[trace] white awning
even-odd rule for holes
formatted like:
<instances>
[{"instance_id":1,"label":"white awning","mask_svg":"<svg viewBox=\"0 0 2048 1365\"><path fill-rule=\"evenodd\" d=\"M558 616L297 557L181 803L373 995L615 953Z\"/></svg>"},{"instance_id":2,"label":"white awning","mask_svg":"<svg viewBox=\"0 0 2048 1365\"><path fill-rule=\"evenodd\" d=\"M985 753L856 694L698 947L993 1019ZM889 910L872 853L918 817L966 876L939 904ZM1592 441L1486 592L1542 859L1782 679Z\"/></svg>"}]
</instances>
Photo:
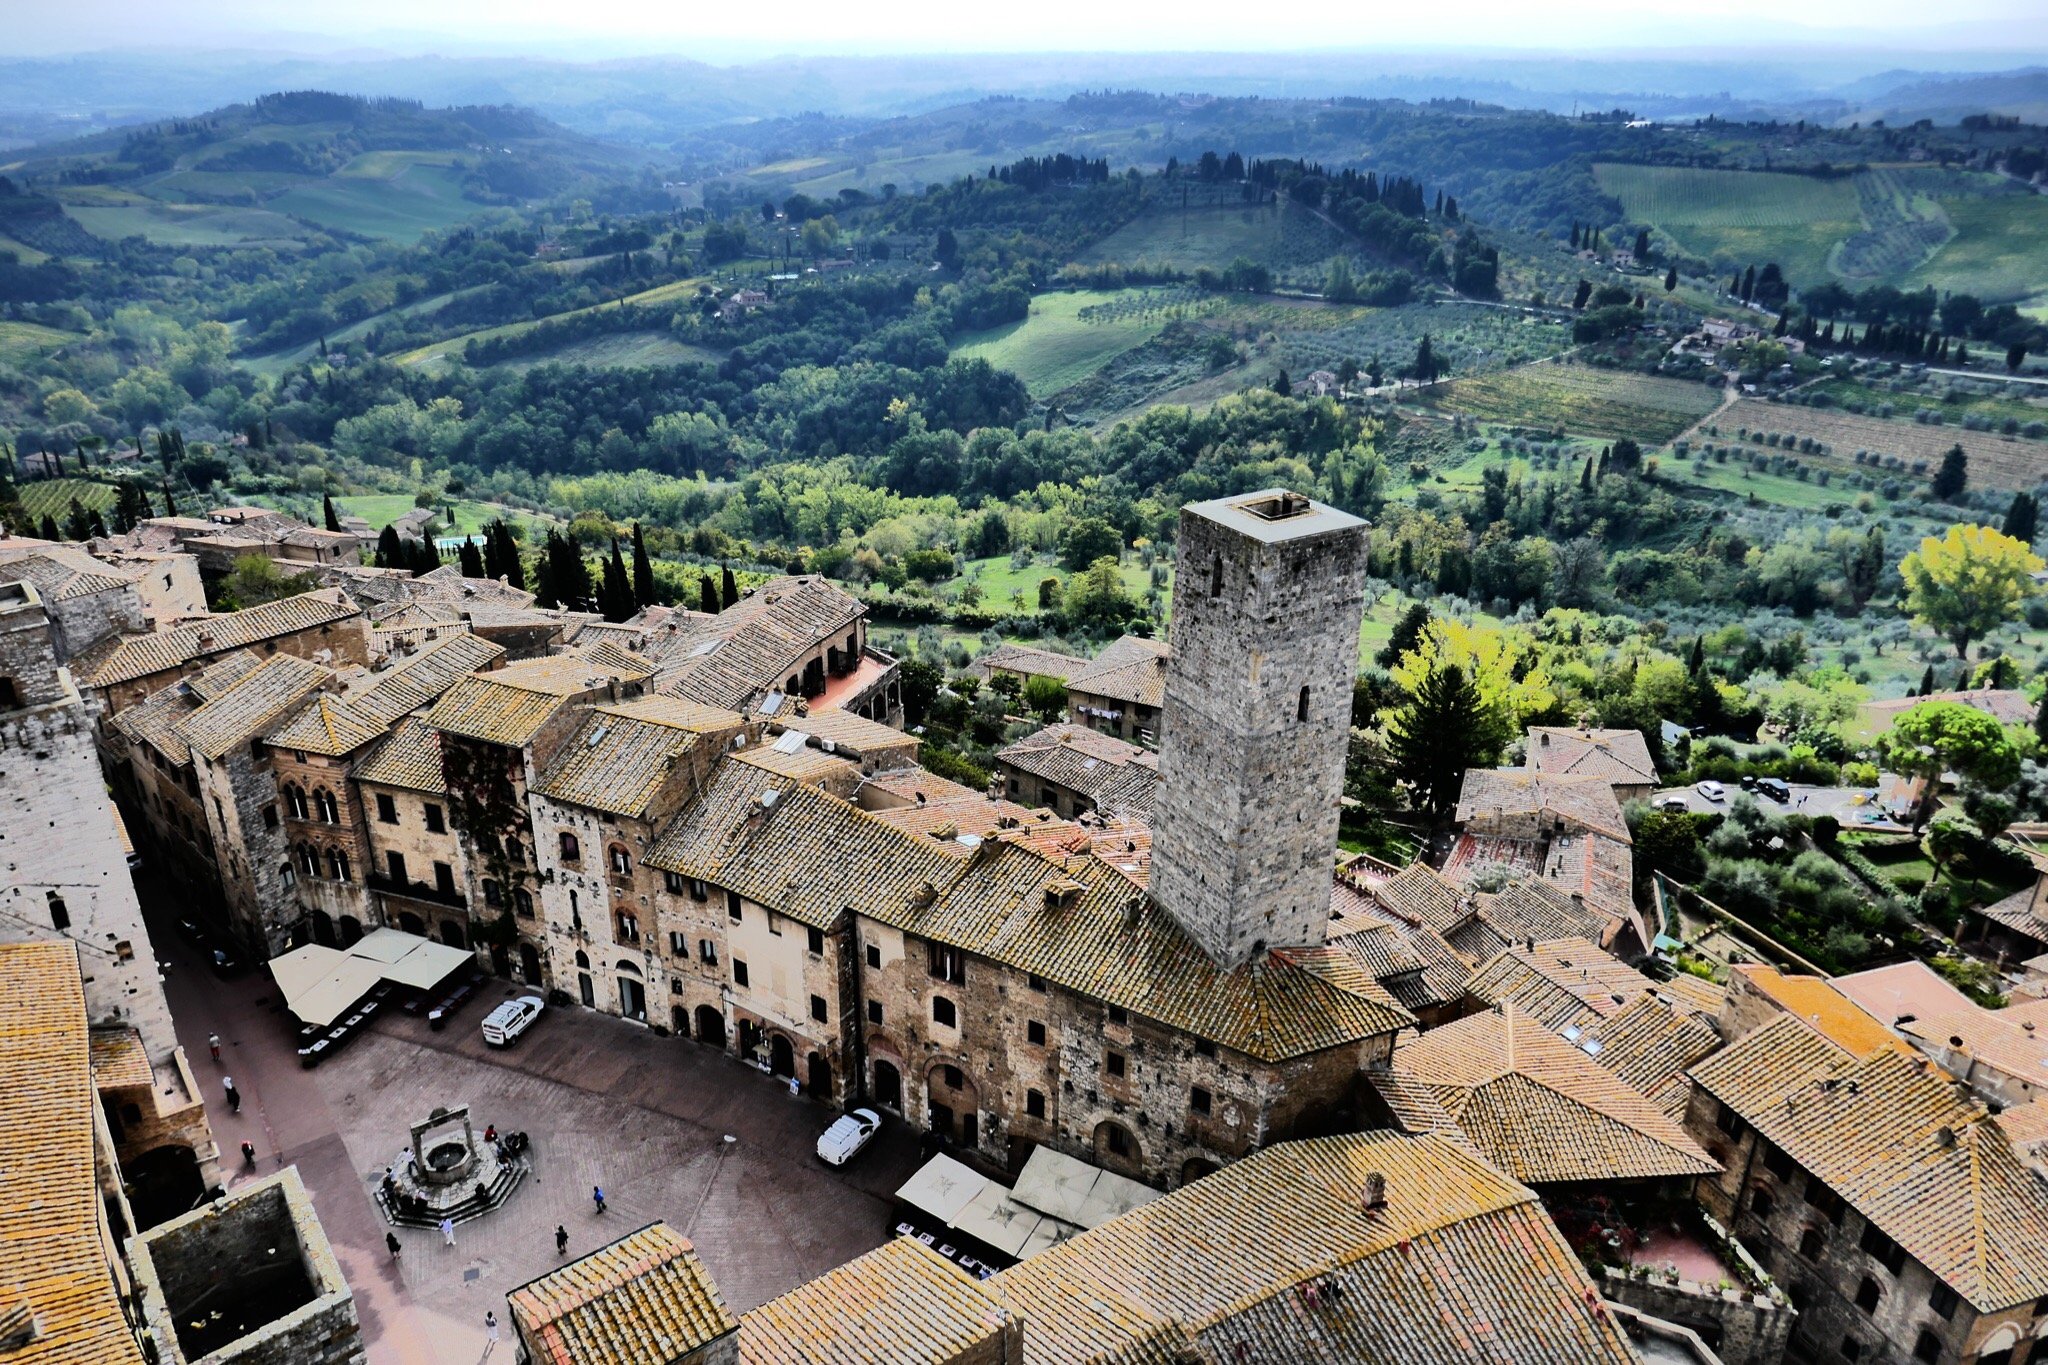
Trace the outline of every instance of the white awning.
<instances>
[{"instance_id":1,"label":"white awning","mask_svg":"<svg viewBox=\"0 0 2048 1365\"><path fill-rule=\"evenodd\" d=\"M1040 1213L1016 1201L1010 1191L990 1182L949 1222L948 1226L998 1251L1022 1259L1024 1249L1047 1220Z\"/></svg>"},{"instance_id":2,"label":"white awning","mask_svg":"<svg viewBox=\"0 0 2048 1365\"><path fill-rule=\"evenodd\" d=\"M390 928L378 928L369 932L347 950L349 955L386 963L394 963L415 950L424 940L421 936Z\"/></svg>"},{"instance_id":3,"label":"white awning","mask_svg":"<svg viewBox=\"0 0 2048 1365\"><path fill-rule=\"evenodd\" d=\"M1082 1229L1091 1228L1160 1197L1160 1192L1142 1183L1095 1166L1041 1145L1034 1149L1019 1176L1013 1193L1018 1200L1041 1212Z\"/></svg>"},{"instance_id":4,"label":"white awning","mask_svg":"<svg viewBox=\"0 0 2048 1365\"><path fill-rule=\"evenodd\" d=\"M472 961L471 953L423 937L387 928L374 931L345 951L310 943L270 961L269 968L290 1013L302 1023L325 1028L383 981L426 991Z\"/></svg>"},{"instance_id":5,"label":"white awning","mask_svg":"<svg viewBox=\"0 0 2048 1365\"><path fill-rule=\"evenodd\" d=\"M435 986L452 973L473 961L472 954L466 950L421 938L412 951L386 966L383 971L385 978L402 985L424 990Z\"/></svg>"},{"instance_id":6,"label":"white awning","mask_svg":"<svg viewBox=\"0 0 2048 1365\"><path fill-rule=\"evenodd\" d=\"M296 997L286 997L292 1014L303 1023L317 1027L324 1027L343 1017L349 1009L378 985L382 975L375 963L360 959L345 959L336 971Z\"/></svg>"},{"instance_id":7,"label":"white awning","mask_svg":"<svg viewBox=\"0 0 2048 1365\"><path fill-rule=\"evenodd\" d=\"M316 944L306 944L274 959L268 964L275 982L288 1005L304 995L336 971L349 955L339 950Z\"/></svg>"},{"instance_id":8,"label":"white awning","mask_svg":"<svg viewBox=\"0 0 2048 1365\"><path fill-rule=\"evenodd\" d=\"M896 1199L948 1225L958 1213L991 1183L953 1158L937 1154L914 1174L896 1193Z\"/></svg>"}]
</instances>

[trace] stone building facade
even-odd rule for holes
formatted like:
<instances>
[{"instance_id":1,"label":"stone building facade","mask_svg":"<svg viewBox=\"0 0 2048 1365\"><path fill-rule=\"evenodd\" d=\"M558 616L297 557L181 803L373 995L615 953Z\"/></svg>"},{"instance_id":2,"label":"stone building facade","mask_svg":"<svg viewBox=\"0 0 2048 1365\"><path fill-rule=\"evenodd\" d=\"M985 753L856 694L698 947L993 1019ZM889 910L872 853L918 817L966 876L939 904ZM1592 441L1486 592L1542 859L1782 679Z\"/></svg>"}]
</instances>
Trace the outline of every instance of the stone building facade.
<instances>
[{"instance_id":1,"label":"stone building facade","mask_svg":"<svg viewBox=\"0 0 2048 1365\"><path fill-rule=\"evenodd\" d=\"M359 757L352 772L364 818L363 834L367 847L365 887L374 923L450 942L458 937L466 944L470 929L467 871L461 839L449 820L449 798L441 775L439 735L418 718L401 720L390 735ZM537 957L531 983L540 984Z\"/></svg>"},{"instance_id":2,"label":"stone building facade","mask_svg":"<svg viewBox=\"0 0 2048 1365\"><path fill-rule=\"evenodd\" d=\"M1331 894L1330 861L1336 844L1365 567L1366 523L1296 494L1272 490L1182 509L1152 865L1151 893L1219 963L1241 964L1273 946L1320 943L1326 936Z\"/></svg>"}]
</instances>

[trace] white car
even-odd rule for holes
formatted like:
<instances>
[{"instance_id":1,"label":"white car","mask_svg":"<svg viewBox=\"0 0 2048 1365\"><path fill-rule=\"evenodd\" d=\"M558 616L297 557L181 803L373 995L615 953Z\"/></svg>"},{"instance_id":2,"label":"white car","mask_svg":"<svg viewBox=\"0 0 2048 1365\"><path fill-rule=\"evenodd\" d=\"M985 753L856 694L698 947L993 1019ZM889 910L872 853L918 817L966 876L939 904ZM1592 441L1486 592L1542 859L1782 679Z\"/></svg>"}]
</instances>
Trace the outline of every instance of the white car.
<instances>
[{"instance_id":1,"label":"white car","mask_svg":"<svg viewBox=\"0 0 2048 1365\"><path fill-rule=\"evenodd\" d=\"M1724 801L1726 797L1726 790L1723 784L1717 781L1709 780L1703 780L1697 784L1696 789L1703 798L1710 802L1718 803Z\"/></svg>"},{"instance_id":2,"label":"white car","mask_svg":"<svg viewBox=\"0 0 2048 1365\"><path fill-rule=\"evenodd\" d=\"M880 1115L871 1109L855 1109L837 1118L817 1140L817 1153L820 1159L830 1166L843 1166L869 1143L879 1130L881 1123Z\"/></svg>"},{"instance_id":3,"label":"white car","mask_svg":"<svg viewBox=\"0 0 2048 1365\"><path fill-rule=\"evenodd\" d=\"M482 1022L482 1034L487 1044L501 1047L509 1045L524 1033L540 1015L544 1008L544 1002L539 996L527 995L506 1001L492 1010Z\"/></svg>"}]
</instances>

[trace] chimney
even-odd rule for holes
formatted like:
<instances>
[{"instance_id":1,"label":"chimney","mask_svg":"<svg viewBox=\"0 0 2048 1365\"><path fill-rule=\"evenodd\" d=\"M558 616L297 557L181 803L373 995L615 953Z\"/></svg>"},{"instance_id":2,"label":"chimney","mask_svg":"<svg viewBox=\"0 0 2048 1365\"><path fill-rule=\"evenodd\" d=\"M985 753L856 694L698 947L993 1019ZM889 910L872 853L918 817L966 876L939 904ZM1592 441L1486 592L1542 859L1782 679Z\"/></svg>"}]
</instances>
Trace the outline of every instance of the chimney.
<instances>
[{"instance_id":1,"label":"chimney","mask_svg":"<svg viewBox=\"0 0 2048 1365\"><path fill-rule=\"evenodd\" d=\"M1376 1171L1365 1174L1361 1202L1361 1211L1368 1217L1372 1217L1384 1211L1387 1207L1386 1178L1383 1173Z\"/></svg>"}]
</instances>

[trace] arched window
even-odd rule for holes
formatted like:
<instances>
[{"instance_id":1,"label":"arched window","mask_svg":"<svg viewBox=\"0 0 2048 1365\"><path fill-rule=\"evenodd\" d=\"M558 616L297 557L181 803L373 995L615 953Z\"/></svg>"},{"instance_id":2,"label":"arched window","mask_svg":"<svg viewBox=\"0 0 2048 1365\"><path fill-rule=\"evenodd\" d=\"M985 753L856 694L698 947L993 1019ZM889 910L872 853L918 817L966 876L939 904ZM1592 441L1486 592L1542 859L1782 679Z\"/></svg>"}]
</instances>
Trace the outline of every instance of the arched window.
<instances>
[{"instance_id":1,"label":"arched window","mask_svg":"<svg viewBox=\"0 0 2048 1365\"><path fill-rule=\"evenodd\" d=\"M310 845L302 843L296 846L295 853L301 872L309 878L318 877L320 873L318 857L315 851Z\"/></svg>"},{"instance_id":2,"label":"arched window","mask_svg":"<svg viewBox=\"0 0 2048 1365\"><path fill-rule=\"evenodd\" d=\"M1930 1330L1923 1329L1919 1334L1913 1352L1914 1360L1932 1365L1940 1360L1942 1352L1941 1340Z\"/></svg>"},{"instance_id":3,"label":"arched window","mask_svg":"<svg viewBox=\"0 0 2048 1365\"><path fill-rule=\"evenodd\" d=\"M61 932L70 929L71 922L66 903L62 896L55 891L46 892L47 908L53 927Z\"/></svg>"},{"instance_id":4,"label":"arched window","mask_svg":"<svg viewBox=\"0 0 2048 1365\"><path fill-rule=\"evenodd\" d=\"M565 862L575 862L580 861L580 843L576 835L568 831L562 831L559 835L560 858Z\"/></svg>"},{"instance_id":5,"label":"arched window","mask_svg":"<svg viewBox=\"0 0 2048 1365\"><path fill-rule=\"evenodd\" d=\"M307 819L307 804L304 791L294 783L285 787L283 793L289 814L295 819L302 820Z\"/></svg>"},{"instance_id":6,"label":"arched window","mask_svg":"<svg viewBox=\"0 0 2048 1365\"><path fill-rule=\"evenodd\" d=\"M522 917L531 918L534 914L534 906L531 894L523 888L515 889L514 896L515 912Z\"/></svg>"},{"instance_id":7,"label":"arched window","mask_svg":"<svg viewBox=\"0 0 2048 1365\"><path fill-rule=\"evenodd\" d=\"M1802 1234L1799 1245L1799 1255L1809 1260L1817 1259L1823 1251L1825 1242L1824 1235L1819 1228L1808 1227Z\"/></svg>"},{"instance_id":8,"label":"arched window","mask_svg":"<svg viewBox=\"0 0 2048 1365\"><path fill-rule=\"evenodd\" d=\"M516 838L508 838L505 843L505 856L510 863L517 864L523 864L523 850L520 841Z\"/></svg>"},{"instance_id":9,"label":"arched window","mask_svg":"<svg viewBox=\"0 0 2048 1365\"><path fill-rule=\"evenodd\" d=\"M296 872L290 860L287 860L280 865L279 872L282 883L288 890L296 885Z\"/></svg>"},{"instance_id":10,"label":"arched window","mask_svg":"<svg viewBox=\"0 0 2048 1365\"><path fill-rule=\"evenodd\" d=\"M1874 1313L1879 1304L1881 1296L1880 1288L1874 1279L1865 1277L1860 1284L1855 1297L1855 1304L1866 1313Z\"/></svg>"},{"instance_id":11,"label":"arched window","mask_svg":"<svg viewBox=\"0 0 2048 1365\"><path fill-rule=\"evenodd\" d=\"M351 872L350 863L346 852L338 848L328 850L327 859L330 876L334 881L347 882L351 880Z\"/></svg>"},{"instance_id":12,"label":"arched window","mask_svg":"<svg viewBox=\"0 0 2048 1365\"><path fill-rule=\"evenodd\" d=\"M629 913L622 912L617 915L617 942L632 944L639 942L639 931L636 917Z\"/></svg>"},{"instance_id":13,"label":"arched window","mask_svg":"<svg viewBox=\"0 0 2048 1365\"><path fill-rule=\"evenodd\" d=\"M632 867L631 856L626 848L617 844L612 844L607 851L609 868L612 875L616 877L625 877L630 875Z\"/></svg>"},{"instance_id":14,"label":"arched window","mask_svg":"<svg viewBox=\"0 0 2048 1365\"><path fill-rule=\"evenodd\" d=\"M339 824L337 803L332 793L323 788L315 792L315 802L321 821L332 824Z\"/></svg>"},{"instance_id":15,"label":"arched window","mask_svg":"<svg viewBox=\"0 0 2048 1365\"><path fill-rule=\"evenodd\" d=\"M1753 1216L1759 1219L1767 1219L1773 1208L1773 1198L1767 1189L1759 1187L1752 1191L1750 1203Z\"/></svg>"},{"instance_id":16,"label":"arched window","mask_svg":"<svg viewBox=\"0 0 2048 1365\"><path fill-rule=\"evenodd\" d=\"M586 951L578 949L575 955L575 965L580 969L587 969L590 965L590 960Z\"/></svg>"}]
</instances>

